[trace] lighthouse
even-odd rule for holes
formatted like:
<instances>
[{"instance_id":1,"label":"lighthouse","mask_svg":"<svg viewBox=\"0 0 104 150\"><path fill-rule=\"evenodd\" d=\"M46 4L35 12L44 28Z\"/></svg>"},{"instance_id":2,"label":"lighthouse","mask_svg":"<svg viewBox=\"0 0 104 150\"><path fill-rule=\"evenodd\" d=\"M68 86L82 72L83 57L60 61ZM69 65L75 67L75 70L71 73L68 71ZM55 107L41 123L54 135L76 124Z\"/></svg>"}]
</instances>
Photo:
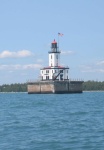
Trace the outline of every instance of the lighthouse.
<instances>
[{"instance_id":1,"label":"lighthouse","mask_svg":"<svg viewBox=\"0 0 104 150\"><path fill-rule=\"evenodd\" d=\"M78 81L69 80L69 67L62 66L60 62L60 57L61 51L60 51L57 43L55 38L51 44L51 48L49 52L48 51L49 59L49 63L47 67L44 67L40 69L40 80L33 81L29 81L27 86L28 94L42 94L55 93L59 94L64 93L82 93L82 87L83 81Z\"/></svg>"},{"instance_id":2,"label":"lighthouse","mask_svg":"<svg viewBox=\"0 0 104 150\"><path fill-rule=\"evenodd\" d=\"M40 73L41 79L43 81L50 81L48 80L52 81L50 80L57 81L63 81L67 80L65 81L69 80L69 67L65 67L60 65L60 54L61 52L58 47L57 44L56 40L54 38L54 40L51 44L51 50L47 53L49 53L49 66L47 67L42 67L44 68L40 69Z\"/></svg>"}]
</instances>

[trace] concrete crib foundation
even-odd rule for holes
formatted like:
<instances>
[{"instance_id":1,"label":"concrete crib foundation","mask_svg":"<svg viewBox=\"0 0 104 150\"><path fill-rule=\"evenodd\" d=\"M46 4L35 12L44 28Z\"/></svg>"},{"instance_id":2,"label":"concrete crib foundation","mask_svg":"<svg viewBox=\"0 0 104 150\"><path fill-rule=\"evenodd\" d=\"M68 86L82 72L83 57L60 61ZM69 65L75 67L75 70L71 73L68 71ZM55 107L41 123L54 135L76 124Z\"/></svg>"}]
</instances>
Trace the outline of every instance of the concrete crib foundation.
<instances>
[{"instance_id":1,"label":"concrete crib foundation","mask_svg":"<svg viewBox=\"0 0 104 150\"><path fill-rule=\"evenodd\" d=\"M36 82L28 82L27 91L28 89L28 94L36 94L45 93L43 94L48 93L61 93L59 94L64 93L82 93L82 85L83 81L38 81Z\"/></svg>"}]
</instances>

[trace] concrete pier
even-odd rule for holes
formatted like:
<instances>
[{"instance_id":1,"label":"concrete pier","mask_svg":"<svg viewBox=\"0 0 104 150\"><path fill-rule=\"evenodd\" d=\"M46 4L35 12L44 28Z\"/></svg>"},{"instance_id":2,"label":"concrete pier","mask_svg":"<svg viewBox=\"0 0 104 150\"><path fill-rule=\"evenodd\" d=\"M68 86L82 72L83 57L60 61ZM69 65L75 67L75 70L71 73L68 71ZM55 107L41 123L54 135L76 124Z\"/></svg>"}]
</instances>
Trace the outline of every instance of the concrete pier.
<instances>
[{"instance_id":1,"label":"concrete pier","mask_svg":"<svg viewBox=\"0 0 104 150\"><path fill-rule=\"evenodd\" d=\"M68 81L70 80L66 81L58 81L54 80L56 81L40 81L32 82L28 82L27 91L28 89L28 94L38 94L45 93L43 94L48 93L61 93L59 94L64 93L82 93L82 87L83 81Z\"/></svg>"}]
</instances>

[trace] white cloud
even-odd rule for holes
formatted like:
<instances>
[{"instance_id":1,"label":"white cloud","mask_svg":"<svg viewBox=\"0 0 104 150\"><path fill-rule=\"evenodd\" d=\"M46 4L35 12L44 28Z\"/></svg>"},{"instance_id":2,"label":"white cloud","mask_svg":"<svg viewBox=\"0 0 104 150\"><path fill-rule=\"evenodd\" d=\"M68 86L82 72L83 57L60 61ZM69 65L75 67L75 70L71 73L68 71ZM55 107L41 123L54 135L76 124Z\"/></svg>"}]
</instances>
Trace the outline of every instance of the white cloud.
<instances>
[{"instance_id":1,"label":"white cloud","mask_svg":"<svg viewBox=\"0 0 104 150\"><path fill-rule=\"evenodd\" d=\"M100 69L98 70L102 73L104 73L104 69Z\"/></svg>"},{"instance_id":2,"label":"white cloud","mask_svg":"<svg viewBox=\"0 0 104 150\"><path fill-rule=\"evenodd\" d=\"M104 65L104 60L97 62L97 65Z\"/></svg>"},{"instance_id":3,"label":"white cloud","mask_svg":"<svg viewBox=\"0 0 104 150\"><path fill-rule=\"evenodd\" d=\"M42 65L38 64L30 64L22 65L18 64L14 65L13 64L9 65L0 65L0 70L12 70L10 71L17 70L24 70L33 69L37 69L42 67Z\"/></svg>"},{"instance_id":4,"label":"white cloud","mask_svg":"<svg viewBox=\"0 0 104 150\"><path fill-rule=\"evenodd\" d=\"M29 50L25 50L17 51L18 52L12 51L12 52L8 50L6 50L0 53L0 58L13 58L26 57L33 55L32 54Z\"/></svg>"},{"instance_id":5,"label":"white cloud","mask_svg":"<svg viewBox=\"0 0 104 150\"><path fill-rule=\"evenodd\" d=\"M39 64L27 64L29 65L24 65L22 66L24 70L25 69L35 69L43 67Z\"/></svg>"},{"instance_id":6,"label":"white cloud","mask_svg":"<svg viewBox=\"0 0 104 150\"><path fill-rule=\"evenodd\" d=\"M97 64L90 64L88 65L84 65L80 66L80 68L81 72L85 72L94 73L104 73L104 66L100 66Z\"/></svg>"},{"instance_id":7,"label":"white cloud","mask_svg":"<svg viewBox=\"0 0 104 150\"><path fill-rule=\"evenodd\" d=\"M61 51L61 54L66 55L74 54L74 51Z\"/></svg>"},{"instance_id":8,"label":"white cloud","mask_svg":"<svg viewBox=\"0 0 104 150\"><path fill-rule=\"evenodd\" d=\"M42 63L44 61L41 59L37 59L38 64L39 63Z\"/></svg>"}]
</instances>

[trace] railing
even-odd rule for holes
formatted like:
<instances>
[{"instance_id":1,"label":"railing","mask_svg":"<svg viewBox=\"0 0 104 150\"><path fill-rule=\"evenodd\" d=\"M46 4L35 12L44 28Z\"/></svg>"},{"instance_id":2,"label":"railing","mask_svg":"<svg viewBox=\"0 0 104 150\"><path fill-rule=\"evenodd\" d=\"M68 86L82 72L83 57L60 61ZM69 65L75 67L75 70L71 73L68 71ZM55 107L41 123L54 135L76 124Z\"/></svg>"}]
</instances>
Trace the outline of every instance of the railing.
<instances>
[{"instance_id":1,"label":"railing","mask_svg":"<svg viewBox=\"0 0 104 150\"><path fill-rule=\"evenodd\" d=\"M43 81L55 81L52 79L48 80L36 79L30 79L26 81L28 82L26 83L31 83ZM69 78L71 79L64 79L59 81L67 81L71 82L80 81L78 82L82 81L83 82L85 80L81 79L75 79ZM55 80L58 81L60 80Z\"/></svg>"},{"instance_id":2,"label":"railing","mask_svg":"<svg viewBox=\"0 0 104 150\"><path fill-rule=\"evenodd\" d=\"M27 80L27 83L32 83L42 81L39 79L31 79Z\"/></svg>"},{"instance_id":3,"label":"railing","mask_svg":"<svg viewBox=\"0 0 104 150\"><path fill-rule=\"evenodd\" d=\"M74 79L70 78L69 81L85 81L82 79Z\"/></svg>"},{"instance_id":4,"label":"railing","mask_svg":"<svg viewBox=\"0 0 104 150\"><path fill-rule=\"evenodd\" d=\"M51 50L47 52L50 53L61 53L61 51L60 50L54 51L55 50Z\"/></svg>"}]
</instances>

